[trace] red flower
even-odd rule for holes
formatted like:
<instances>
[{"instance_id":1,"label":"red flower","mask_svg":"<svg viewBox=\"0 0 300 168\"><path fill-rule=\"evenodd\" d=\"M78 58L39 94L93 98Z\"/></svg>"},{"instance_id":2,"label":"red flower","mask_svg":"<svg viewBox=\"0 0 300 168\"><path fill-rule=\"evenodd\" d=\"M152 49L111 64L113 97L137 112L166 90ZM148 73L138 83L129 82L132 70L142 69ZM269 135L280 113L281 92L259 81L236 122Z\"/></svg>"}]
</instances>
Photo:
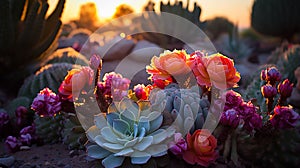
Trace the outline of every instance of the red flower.
<instances>
[{"instance_id":1,"label":"red flower","mask_svg":"<svg viewBox=\"0 0 300 168\"><path fill-rule=\"evenodd\" d=\"M215 137L207 130L203 129L200 130L196 130L191 136L188 132L186 139L188 147L187 152L186 150L183 154L183 158L187 163L192 164L198 164L202 166L208 167L210 163L214 162L216 159L218 155L216 150L215 150L217 146L217 141Z\"/></svg>"}]
</instances>

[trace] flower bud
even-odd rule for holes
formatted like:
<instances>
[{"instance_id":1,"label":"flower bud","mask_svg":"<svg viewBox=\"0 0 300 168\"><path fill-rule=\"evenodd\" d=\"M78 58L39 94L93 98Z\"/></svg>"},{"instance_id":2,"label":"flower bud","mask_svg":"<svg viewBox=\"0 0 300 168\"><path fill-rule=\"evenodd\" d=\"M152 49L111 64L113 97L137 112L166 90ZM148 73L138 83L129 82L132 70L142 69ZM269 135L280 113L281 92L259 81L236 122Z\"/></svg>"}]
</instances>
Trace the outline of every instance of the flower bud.
<instances>
[{"instance_id":1,"label":"flower bud","mask_svg":"<svg viewBox=\"0 0 300 168\"><path fill-rule=\"evenodd\" d=\"M287 79L286 78L283 82L278 85L278 91L280 95L284 98L287 98L291 96L293 88L293 83L292 83Z\"/></svg>"},{"instance_id":2,"label":"flower bud","mask_svg":"<svg viewBox=\"0 0 300 168\"><path fill-rule=\"evenodd\" d=\"M267 68L266 77L266 81L268 81L272 84L276 84L274 83L281 80L281 75L277 68L275 67L269 67L271 68Z\"/></svg>"},{"instance_id":3,"label":"flower bud","mask_svg":"<svg viewBox=\"0 0 300 168\"><path fill-rule=\"evenodd\" d=\"M23 106L19 106L16 110L15 112L16 118L16 124L19 126L21 126L24 121L26 118L26 116L28 112L27 108Z\"/></svg>"},{"instance_id":4,"label":"flower bud","mask_svg":"<svg viewBox=\"0 0 300 168\"><path fill-rule=\"evenodd\" d=\"M94 54L90 59L89 66L93 69L98 69L98 68L101 64L101 59L99 55Z\"/></svg>"},{"instance_id":5,"label":"flower bud","mask_svg":"<svg viewBox=\"0 0 300 168\"><path fill-rule=\"evenodd\" d=\"M276 88L272 86L269 84L262 86L261 89L262 95L266 98L274 98L277 93L277 92Z\"/></svg>"}]
</instances>

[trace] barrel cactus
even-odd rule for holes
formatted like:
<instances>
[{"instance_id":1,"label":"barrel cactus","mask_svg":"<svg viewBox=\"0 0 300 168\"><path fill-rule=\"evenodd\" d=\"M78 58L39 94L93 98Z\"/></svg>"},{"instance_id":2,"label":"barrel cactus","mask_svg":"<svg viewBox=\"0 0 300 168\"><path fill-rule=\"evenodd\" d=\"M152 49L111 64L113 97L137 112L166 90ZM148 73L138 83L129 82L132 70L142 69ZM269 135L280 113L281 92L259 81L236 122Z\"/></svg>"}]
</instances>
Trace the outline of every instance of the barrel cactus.
<instances>
[{"instance_id":1,"label":"barrel cactus","mask_svg":"<svg viewBox=\"0 0 300 168\"><path fill-rule=\"evenodd\" d=\"M300 32L300 11L298 10L300 6L300 1L296 0L290 0L288 1L284 0L255 0L253 4L251 18L251 25L254 29L260 33L267 35L276 36L290 40L295 33Z\"/></svg>"},{"instance_id":2,"label":"barrel cactus","mask_svg":"<svg viewBox=\"0 0 300 168\"><path fill-rule=\"evenodd\" d=\"M26 79L23 85L20 89L18 95L19 96L24 96L33 99L39 91L47 87L57 93L59 87L61 83L64 79L68 71L78 66L67 63L56 63L54 64L50 64L43 67L34 75L31 76Z\"/></svg>"},{"instance_id":3,"label":"barrel cactus","mask_svg":"<svg viewBox=\"0 0 300 168\"><path fill-rule=\"evenodd\" d=\"M9 94L14 93L16 89L25 76L29 74L31 70L32 64L37 63L48 55L46 53L53 50L55 46L54 42L60 29L61 24L60 18L63 11L65 0L59 0L55 9L50 15L46 15L49 7L47 0L2 0L0 3L0 53L1 57L0 62L0 75L1 81L12 81L10 82L4 82L1 84ZM6 89L13 89L9 91Z\"/></svg>"},{"instance_id":4,"label":"barrel cactus","mask_svg":"<svg viewBox=\"0 0 300 168\"><path fill-rule=\"evenodd\" d=\"M145 164L152 157L158 157L166 154L168 149L168 143L174 137L172 136L176 130L172 127L165 128L161 127L163 120L160 110L158 111L152 109L148 101L136 103L125 97L121 102L110 105L107 115L101 113L95 117L95 125L88 129L87 134L89 140L95 144L87 146L88 156L95 159L103 159L102 164L106 167L116 167L121 166L126 157L131 157L131 164Z\"/></svg>"},{"instance_id":5,"label":"barrel cactus","mask_svg":"<svg viewBox=\"0 0 300 168\"><path fill-rule=\"evenodd\" d=\"M62 135L63 139L63 143L67 145L69 149L84 149L84 145L87 140L85 133L85 131L81 125L76 115L72 113L66 115L68 115L68 116L66 120L64 122L64 127Z\"/></svg>"},{"instance_id":6,"label":"barrel cactus","mask_svg":"<svg viewBox=\"0 0 300 168\"><path fill-rule=\"evenodd\" d=\"M60 142L62 139L63 123L64 125L63 115L61 114L59 114L52 117L43 117L37 116L35 120L34 119L34 123L36 127L36 135L37 135L40 142L41 143L53 144L54 143Z\"/></svg>"},{"instance_id":7,"label":"barrel cactus","mask_svg":"<svg viewBox=\"0 0 300 168\"><path fill-rule=\"evenodd\" d=\"M68 48L59 49L54 52L46 61L45 65L49 64L60 63L65 63L76 64L86 66L88 66L88 60L81 54L72 48L68 47Z\"/></svg>"},{"instance_id":8,"label":"barrel cactus","mask_svg":"<svg viewBox=\"0 0 300 168\"><path fill-rule=\"evenodd\" d=\"M179 89L175 86L169 86L163 90L153 93L156 91L152 91L151 95L150 100L152 104L153 108L161 108L161 103L165 104L165 107L163 111L164 119L164 125L175 125L177 131L185 134L190 131L192 132L197 129L201 129L207 116L210 105L209 101L205 98L200 99L201 92L199 92L198 87L194 87L191 89Z\"/></svg>"}]
</instances>

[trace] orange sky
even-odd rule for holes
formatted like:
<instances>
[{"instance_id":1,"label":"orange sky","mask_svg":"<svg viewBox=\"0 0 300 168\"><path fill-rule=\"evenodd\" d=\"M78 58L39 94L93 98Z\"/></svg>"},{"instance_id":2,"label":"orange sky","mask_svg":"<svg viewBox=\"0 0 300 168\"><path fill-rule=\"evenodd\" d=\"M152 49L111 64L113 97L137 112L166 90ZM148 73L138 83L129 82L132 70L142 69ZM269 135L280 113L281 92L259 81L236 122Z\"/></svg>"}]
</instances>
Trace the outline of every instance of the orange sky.
<instances>
[{"instance_id":1,"label":"orange sky","mask_svg":"<svg viewBox=\"0 0 300 168\"><path fill-rule=\"evenodd\" d=\"M238 23L240 28L250 27L250 19L251 7L254 0L191 0L191 4L195 1L199 3L202 9L201 20L212 18L215 16L224 16L228 18L235 23ZM77 18L79 9L82 4L89 2L94 2L97 6L99 18L102 19L112 16L117 6L123 3L125 3L133 7L136 12L140 12L143 5L149 1L147 0L66 0L66 4L62 19L65 23L66 22L71 19ZM50 11L54 7L58 0L47 0L50 4ZM159 0L152 0L155 2L159 2ZM172 3L176 0L171 0ZM162 1L167 2L167 0Z\"/></svg>"}]
</instances>

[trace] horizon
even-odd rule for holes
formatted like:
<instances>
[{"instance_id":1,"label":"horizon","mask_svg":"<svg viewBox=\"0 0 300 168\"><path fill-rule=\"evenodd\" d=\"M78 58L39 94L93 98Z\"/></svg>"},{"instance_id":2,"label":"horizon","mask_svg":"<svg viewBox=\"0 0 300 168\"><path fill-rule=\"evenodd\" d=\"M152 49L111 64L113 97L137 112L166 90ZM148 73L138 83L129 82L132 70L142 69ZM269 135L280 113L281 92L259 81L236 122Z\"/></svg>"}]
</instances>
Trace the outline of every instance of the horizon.
<instances>
[{"instance_id":1,"label":"horizon","mask_svg":"<svg viewBox=\"0 0 300 168\"><path fill-rule=\"evenodd\" d=\"M200 20L204 21L219 16L225 17L235 24L238 24L239 29L244 29L250 27L250 22L251 8L254 0L227 0L226 2L222 0L190 0L190 8L196 1L202 9ZM65 8L62 16L62 20L65 24L71 20L78 19L79 15L80 6L86 3L91 2L95 3L97 9L99 21L104 21L110 18L114 14L116 7L122 4L126 4L132 7L136 13L142 12L142 8L147 4L148 0L115 0L111 1L99 0L66 0ZM54 7L55 7L58 0L49 0L50 7L49 12L53 11ZM161 1L159 0L151 0L156 3ZM186 5L186 0L183 0L183 4ZM164 4L168 2L167 0L163 0ZM172 5L176 0L171 0ZM158 9L159 5L154 8ZM101 7L105 5L105 8Z\"/></svg>"}]
</instances>

